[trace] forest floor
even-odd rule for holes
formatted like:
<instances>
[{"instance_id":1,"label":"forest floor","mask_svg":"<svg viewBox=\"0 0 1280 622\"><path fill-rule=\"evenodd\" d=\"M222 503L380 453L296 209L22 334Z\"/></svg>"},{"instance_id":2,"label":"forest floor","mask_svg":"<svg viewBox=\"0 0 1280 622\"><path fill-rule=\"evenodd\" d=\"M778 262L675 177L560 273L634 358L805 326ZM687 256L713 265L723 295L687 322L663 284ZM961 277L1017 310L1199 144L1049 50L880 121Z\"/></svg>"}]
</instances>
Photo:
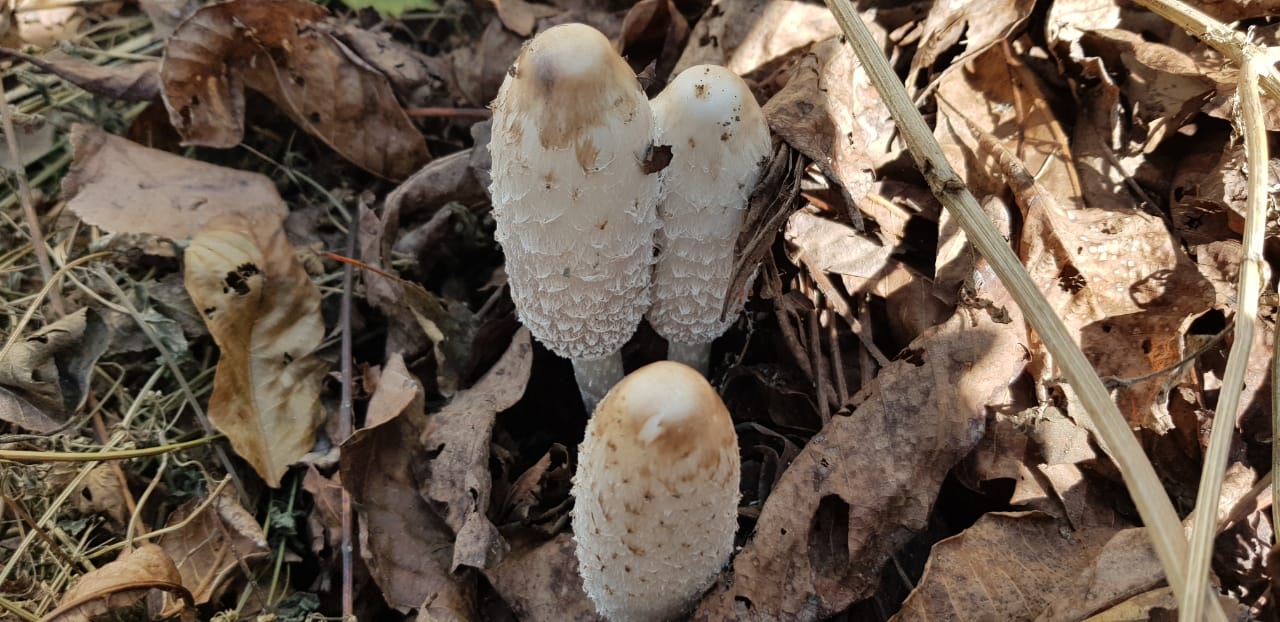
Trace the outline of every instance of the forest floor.
<instances>
[{"instance_id":1,"label":"forest floor","mask_svg":"<svg viewBox=\"0 0 1280 622\"><path fill-rule=\"evenodd\" d=\"M1095 370L1138 444L1104 443L1108 430L1014 294L930 190L901 129L825 5L793 0L358 0L233 0L221 2L19 2L0 37L5 102L0 238L0 620L160 619L597 620L580 584L570 523L572 481L587 419L569 362L551 353L517 321L489 199L489 107L524 42L559 23L584 22L609 36L651 98L684 68L711 62L742 76L762 107L775 143L737 240L734 286L751 293L713 349L709 378L734 418L742 465L735 554L690 614L701 620L1175 619L1181 584L1170 587L1132 491L1134 461L1152 467L1159 484L1144 487L1190 528L1207 455L1216 495L1209 577L1228 619L1276 619L1280 560L1273 547L1271 362L1276 328L1277 221L1269 195L1280 181L1280 160L1266 156L1280 126L1280 89L1262 93L1258 140L1246 146L1239 51L1280 42L1280 3L1219 0L1201 23L1225 24L1243 37L1207 44L1147 8L1163 0L1026 0L858 2L856 8L950 162ZM628 372L665 356L665 342L644 322L622 352Z\"/></svg>"}]
</instances>

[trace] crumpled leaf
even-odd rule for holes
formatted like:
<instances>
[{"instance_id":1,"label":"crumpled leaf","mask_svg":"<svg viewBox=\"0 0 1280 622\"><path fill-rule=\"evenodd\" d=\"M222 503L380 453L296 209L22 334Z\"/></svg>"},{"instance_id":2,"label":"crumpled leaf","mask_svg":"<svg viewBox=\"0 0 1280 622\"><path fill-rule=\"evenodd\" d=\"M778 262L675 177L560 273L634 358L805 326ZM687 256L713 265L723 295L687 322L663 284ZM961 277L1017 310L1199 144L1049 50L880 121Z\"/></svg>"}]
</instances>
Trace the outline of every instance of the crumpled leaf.
<instances>
[{"instance_id":1,"label":"crumpled leaf","mask_svg":"<svg viewBox=\"0 0 1280 622\"><path fill-rule=\"evenodd\" d=\"M351 493L359 511L360 553L388 604L404 612L418 607L432 620L469 620L475 617L471 607L475 580L450 574L454 534L419 495L410 466L426 459L416 439L425 426L423 386L407 371L403 358L396 354L387 361L368 406L366 426L358 430L342 445L341 462L342 483Z\"/></svg>"},{"instance_id":2,"label":"crumpled leaf","mask_svg":"<svg viewBox=\"0 0 1280 622\"><path fill-rule=\"evenodd\" d=\"M797 248L796 254L803 254L803 259L793 262L798 265L803 261L813 268L828 273L841 275L851 291L861 290L867 283L888 270L890 256L894 249L869 238L848 225L821 217L807 210L798 210L788 218L784 234L789 244Z\"/></svg>"},{"instance_id":3,"label":"crumpled leaf","mask_svg":"<svg viewBox=\"0 0 1280 622\"><path fill-rule=\"evenodd\" d=\"M497 414L515 404L523 395L530 376L533 352L528 331L522 328L515 335L499 361L473 386L456 394L453 399L438 412L430 416L420 439L429 457L425 467L427 475L419 493L435 506L448 525L457 535L451 571L463 566L486 569L503 556L508 546L487 516L492 483L489 468L491 435Z\"/></svg>"},{"instance_id":4,"label":"crumpled leaf","mask_svg":"<svg viewBox=\"0 0 1280 622\"><path fill-rule=\"evenodd\" d=\"M594 622L602 620L583 590L572 534L563 533L548 541L519 543L501 562L483 573L519 620L531 622Z\"/></svg>"},{"instance_id":5,"label":"crumpled leaf","mask_svg":"<svg viewBox=\"0 0 1280 622\"><path fill-rule=\"evenodd\" d=\"M881 564L925 525L944 476L981 438L989 405L1024 368L1025 327L1014 304L985 264L981 288L975 291L975 299L986 299L988 308L961 308L946 322L925 332L853 399L852 409L839 412L813 437L779 479L763 507L753 537L734 559L732 577L725 577L702 602L694 617L710 619L768 619L815 620L836 614L875 588Z\"/></svg>"},{"instance_id":6,"label":"crumpled leaf","mask_svg":"<svg viewBox=\"0 0 1280 622\"><path fill-rule=\"evenodd\" d=\"M283 219L288 211L273 182L264 175L212 165L143 146L105 132L95 126L79 124L72 127L70 140L75 160L62 183L63 196L68 198L68 206L87 223L115 233L146 233L172 238L191 238L207 223L218 216L231 213L258 214Z\"/></svg>"},{"instance_id":7,"label":"crumpled leaf","mask_svg":"<svg viewBox=\"0 0 1280 622\"><path fill-rule=\"evenodd\" d=\"M1067 594L1065 590L1116 532L1114 528L1098 527L1072 531L1052 517L1036 512L987 513L962 533L938 542L933 546L924 575L893 620L999 619L1003 620L1034 619L1046 606Z\"/></svg>"},{"instance_id":8,"label":"crumpled leaf","mask_svg":"<svg viewBox=\"0 0 1280 622\"><path fill-rule=\"evenodd\" d=\"M638 74L653 62L654 76L660 83L665 83L684 49L689 36L689 24L672 0L640 0L629 9L622 23L622 30L616 45L633 70Z\"/></svg>"},{"instance_id":9,"label":"crumpled leaf","mask_svg":"<svg viewBox=\"0 0 1280 622\"><path fill-rule=\"evenodd\" d=\"M174 563L197 606L217 601L233 580L242 575L242 569L255 567L257 561L266 559L270 554L265 535L254 516L238 502L233 487L225 486L214 500L201 508L206 499L192 499L175 510L168 518L166 526L182 526L161 536L158 544ZM182 605L170 601L166 613L175 614L174 607ZM184 524L196 509L200 509L199 515Z\"/></svg>"},{"instance_id":10,"label":"crumpled leaf","mask_svg":"<svg viewBox=\"0 0 1280 622\"><path fill-rule=\"evenodd\" d=\"M794 50L840 34L840 30L829 10L820 5L792 0L715 0L696 24L689 37L689 42L672 72L674 76L689 67L701 64L723 65L740 75L744 75Z\"/></svg>"},{"instance_id":11,"label":"crumpled leaf","mask_svg":"<svg viewBox=\"0 0 1280 622\"><path fill-rule=\"evenodd\" d=\"M189 606L193 604L191 595L182 583L182 578L173 562L160 546L148 543L121 554L119 558L86 574L62 596L57 608L41 619L47 622L88 622L113 611L131 606L155 588L177 595Z\"/></svg>"},{"instance_id":12,"label":"crumpled leaf","mask_svg":"<svg viewBox=\"0 0 1280 622\"><path fill-rule=\"evenodd\" d=\"M234 450L249 463L269 485L276 488L288 467L313 448L315 431L324 416L319 394L327 363L311 355L323 338L324 326L320 311L320 293L297 259L277 219L233 214L214 219L193 239L185 255L185 286L221 351L207 413L214 426L228 437Z\"/></svg>"},{"instance_id":13,"label":"crumpled leaf","mask_svg":"<svg viewBox=\"0 0 1280 622\"><path fill-rule=\"evenodd\" d=\"M100 65L55 50L39 56L28 55L18 51L0 47L0 55L22 60L59 77L96 95L129 101L149 101L158 98L160 94L159 63L154 61L142 61L134 63L114 65Z\"/></svg>"},{"instance_id":14,"label":"crumpled leaf","mask_svg":"<svg viewBox=\"0 0 1280 622\"><path fill-rule=\"evenodd\" d=\"M989 0L962 0L958 1L933 3L921 27L920 46L912 59L911 70L912 75L922 69L929 69L944 54L964 38L966 46L960 58L976 55L989 46L1010 38L1026 21L1035 5L1034 0L1003 0L996 2ZM952 60L949 68L961 67L962 63ZM908 78L907 84L915 82Z\"/></svg>"},{"instance_id":15,"label":"crumpled leaf","mask_svg":"<svg viewBox=\"0 0 1280 622\"><path fill-rule=\"evenodd\" d=\"M244 134L245 86L266 95L302 129L320 139L347 160L376 175L395 180L406 178L430 159L424 140L398 103L386 77L356 57L317 23L328 14L323 7L301 0L233 0L203 7L179 26L168 42L160 69L164 98L172 123L188 144L227 148L239 144Z\"/></svg>"},{"instance_id":16,"label":"crumpled leaf","mask_svg":"<svg viewBox=\"0 0 1280 622\"><path fill-rule=\"evenodd\" d=\"M1163 219L1138 208L1125 189L1123 175L1110 174L1107 190L1097 185L1098 167L1080 164L1093 172L1084 176L1060 141L1061 131L1036 78L1023 67L1007 62L1002 48L994 48L970 62L970 71L950 73L939 86L939 95L949 102L977 102L980 117L956 112L960 104L941 106L955 134L947 142L963 145L970 155L967 180L977 187L1009 186L1024 218L1019 255L1101 375L1133 379L1176 363L1182 356L1182 333L1193 318L1210 308L1213 290L1170 235ZM1117 402L1131 423L1163 431L1172 424L1157 403L1162 381L1158 378L1120 389ZM1032 343L1036 374L1052 373L1040 344ZM1106 102L1096 102L1082 118L1110 108ZM1081 121L1074 144L1089 143L1078 135L1095 121ZM1091 202L1102 196L1108 197L1102 205ZM1046 171L1034 177L1030 171Z\"/></svg>"},{"instance_id":17,"label":"crumpled leaf","mask_svg":"<svg viewBox=\"0 0 1280 622\"><path fill-rule=\"evenodd\" d=\"M49 434L61 429L86 400L93 365L110 344L111 336L100 314L93 309L83 308L15 342L7 351L0 351L0 419L36 433Z\"/></svg>"},{"instance_id":18,"label":"crumpled leaf","mask_svg":"<svg viewBox=\"0 0 1280 622\"><path fill-rule=\"evenodd\" d=\"M860 201L872 188L877 167L897 157L901 147L891 146L897 129L888 112L851 49L838 38L830 38L816 45L796 65L786 86L762 107L773 132L816 163L827 177L840 184L850 206Z\"/></svg>"},{"instance_id":19,"label":"crumpled leaf","mask_svg":"<svg viewBox=\"0 0 1280 622\"><path fill-rule=\"evenodd\" d=\"M382 273L370 272L365 278L367 300L388 318L387 353L416 357L430 349L436 362L436 387L431 387L448 397L454 393L468 368L472 341L477 327L476 317L464 303L437 295L415 282L399 278L391 267L391 241L398 228L398 212L393 209L390 198L381 219L367 207L361 206L359 211L362 247L361 257ZM435 215L448 217L448 213L441 211Z\"/></svg>"}]
</instances>

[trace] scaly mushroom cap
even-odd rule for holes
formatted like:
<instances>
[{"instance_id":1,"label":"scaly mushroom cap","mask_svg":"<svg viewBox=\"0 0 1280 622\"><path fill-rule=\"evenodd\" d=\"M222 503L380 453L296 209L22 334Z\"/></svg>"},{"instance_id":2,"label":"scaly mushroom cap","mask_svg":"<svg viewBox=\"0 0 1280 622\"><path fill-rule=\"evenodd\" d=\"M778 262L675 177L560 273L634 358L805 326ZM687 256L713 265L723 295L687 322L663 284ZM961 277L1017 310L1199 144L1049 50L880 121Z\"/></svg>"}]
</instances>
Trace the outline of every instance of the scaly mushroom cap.
<instances>
[{"instance_id":1,"label":"scaly mushroom cap","mask_svg":"<svg viewBox=\"0 0 1280 622\"><path fill-rule=\"evenodd\" d=\"M768 127L759 105L745 83L725 66L697 65L682 72L651 102L658 131L656 144L672 146L672 159L663 174L663 198L658 209L662 225L657 237L659 256L653 278L653 305L647 317L657 332L668 340L691 344L709 342L722 334L729 324L719 319L732 275L735 243L744 220L747 203L772 150Z\"/></svg>"},{"instance_id":2,"label":"scaly mushroom cap","mask_svg":"<svg viewBox=\"0 0 1280 622\"><path fill-rule=\"evenodd\" d=\"M664 620L688 610L714 580L732 552L739 494L740 464L736 434L727 408L702 375L684 364L664 361L648 365L627 376L606 395L588 424L573 485L575 504L572 515L578 561L586 592L602 615L614 622Z\"/></svg>"},{"instance_id":3,"label":"scaly mushroom cap","mask_svg":"<svg viewBox=\"0 0 1280 622\"><path fill-rule=\"evenodd\" d=\"M616 351L631 337L648 303L658 179L641 168L653 136L652 113L632 70L599 31L581 24L565 24L540 33L523 48L494 100L490 150L493 162L491 191L497 239L503 247L511 293L520 318L538 340L561 357L598 358Z\"/></svg>"}]
</instances>

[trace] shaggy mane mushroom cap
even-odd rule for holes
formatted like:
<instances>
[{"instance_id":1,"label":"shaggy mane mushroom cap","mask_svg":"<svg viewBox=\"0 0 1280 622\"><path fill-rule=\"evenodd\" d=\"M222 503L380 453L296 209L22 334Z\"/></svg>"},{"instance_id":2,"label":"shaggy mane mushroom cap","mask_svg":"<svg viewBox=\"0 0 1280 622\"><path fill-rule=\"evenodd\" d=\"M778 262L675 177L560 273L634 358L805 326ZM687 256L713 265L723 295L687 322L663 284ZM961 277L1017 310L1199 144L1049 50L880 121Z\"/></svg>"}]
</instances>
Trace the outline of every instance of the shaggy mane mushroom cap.
<instances>
[{"instance_id":1,"label":"shaggy mane mushroom cap","mask_svg":"<svg viewBox=\"0 0 1280 622\"><path fill-rule=\"evenodd\" d=\"M729 414L720 398L700 373L683 364L664 361L643 367L620 381L598 406L579 450L579 462L573 485L575 504L572 514L579 566L586 592L602 615L615 622L665 620L689 610L714 580L732 553L739 495L740 463L736 434Z\"/></svg>"},{"instance_id":2,"label":"shaggy mane mushroom cap","mask_svg":"<svg viewBox=\"0 0 1280 622\"><path fill-rule=\"evenodd\" d=\"M723 66L698 65L681 72L652 102L657 130L656 144L671 146L673 159L663 173L663 197L658 209L662 225L657 237L659 256L653 279L653 306L647 316L657 333L675 344L707 344L723 333L735 314L732 309L726 321L719 320L733 272L735 243L743 225L747 203L771 152L770 134L762 110L742 78Z\"/></svg>"},{"instance_id":3,"label":"shaggy mane mushroom cap","mask_svg":"<svg viewBox=\"0 0 1280 622\"><path fill-rule=\"evenodd\" d=\"M559 356L575 359L598 359L613 354L631 337L648 305L658 181L642 167L653 136L652 113L632 71L600 32L583 24L565 24L544 31L524 46L494 100L490 150L493 158L491 191L497 239L503 247L511 293L520 319L538 340Z\"/></svg>"}]
</instances>

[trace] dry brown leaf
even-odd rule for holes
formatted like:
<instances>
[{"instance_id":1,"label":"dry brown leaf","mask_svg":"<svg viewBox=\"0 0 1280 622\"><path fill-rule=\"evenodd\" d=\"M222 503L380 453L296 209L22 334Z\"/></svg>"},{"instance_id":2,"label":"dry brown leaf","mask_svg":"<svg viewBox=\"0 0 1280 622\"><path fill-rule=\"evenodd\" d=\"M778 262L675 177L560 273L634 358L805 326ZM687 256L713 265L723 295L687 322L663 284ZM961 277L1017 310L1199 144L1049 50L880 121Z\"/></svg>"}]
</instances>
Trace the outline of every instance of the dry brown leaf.
<instances>
[{"instance_id":1,"label":"dry brown leaf","mask_svg":"<svg viewBox=\"0 0 1280 622\"><path fill-rule=\"evenodd\" d=\"M1078 573L1085 568L1117 530L1108 528L1071 529L1052 517L1036 512L1005 513L988 513L963 532L936 543L933 547L923 576L893 620L933 620L966 619L1033 620L1049 603L1068 595L1065 590Z\"/></svg>"},{"instance_id":2,"label":"dry brown leaf","mask_svg":"<svg viewBox=\"0 0 1280 622\"><path fill-rule=\"evenodd\" d=\"M143 146L105 132L95 126L79 124L72 128L70 139L74 155L72 166L62 183L63 196L69 198L68 206L87 223L115 233L147 233L176 239L192 237L213 218L228 213L256 214L283 219L288 211L273 182L264 175L212 165Z\"/></svg>"},{"instance_id":3,"label":"dry brown leaf","mask_svg":"<svg viewBox=\"0 0 1280 622\"><path fill-rule=\"evenodd\" d=\"M501 23L508 29L523 37L529 37L533 32L538 19L558 14L560 10L549 5L531 3L524 0L487 0L494 5Z\"/></svg>"},{"instance_id":4,"label":"dry brown leaf","mask_svg":"<svg viewBox=\"0 0 1280 622\"><path fill-rule=\"evenodd\" d=\"M324 326L320 311L320 293L299 262L277 219L259 216L227 215L211 221L192 241L185 254L185 285L221 351L207 413L214 426L228 437L234 450L272 487L278 487L287 467L313 448L315 432L323 416L319 393L328 365L311 354L323 338Z\"/></svg>"},{"instance_id":5,"label":"dry brown leaf","mask_svg":"<svg viewBox=\"0 0 1280 622\"><path fill-rule=\"evenodd\" d=\"M121 482L115 469L107 464L99 464L92 469L84 479L74 496L78 508L81 512L101 514L111 519L115 526L123 529L128 519L128 508Z\"/></svg>"},{"instance_id":6,"label":"dry brown leaf","mask_svg":"<svg viewBox=\"0 0 1280 622\"><path fill-rule=\"evenodd\" d=\"M77 57L73 57L59 51L52 51L39 57L0 47L0 57L6 56L27 62L59 77L96 95L130 101L151 101L160 96L159 62L147 61L117 65L98 65Z\"/></svg>"},{"instance_id":7,"label":"dry brown leaf","mask_svg":"<svg viewBox=\"0 0 1280 622\"><path fill-rule=\"evenodd\" d=\"M343 157L371 173L393 180L405 179L429 160L425 141L400 106L385 76L363 62L317 24L328 14L323 7L302 0L234 0L202 7L178 27L167 44L160 71L164 98L172 123L188 144L222 147L236 146L244 134L244 87L266 95L302 129L323 141Z\"/></svg>"},{"instance_id":8,"label":"dry brown leaf","mask_svg":"<svg viewBox=\"0 0 1280 622\"><path fill-rule=\"evenodd\" d=\"M938 89L945 102L978 102L983 115L956 113L957 106L945 106L954 136L949 142L964 144L970 155L968 177L992 188L996 183L1008 183L1024 217L1019 253L1031 274L1077 338L1100 375L1134 379L1173 364L1182 357L1182 333L1193 318L1209 308L1213 291L1169 233L1163 219L1138 208L1119 180L1120 189L1102 190L1092 181L1100 169L1090 166L1090 177L1081 176L1077 195L1071 152L1061 141L1059 127L1037 82L1025 69L1007 61L1002 48L993 48L970 63L970 71L951 73ZM1123 388L1118 395L1119 406L1132 423L1162 430L1172 425L1157 404L1161 378ZM1039 373L1050 376L1041 347L1033 343ZM1089 202L1101 195L1108 196L1103 206ZM1031 171L1045 172L1033 179Z\"/></svg>"},{"instance_id":9,"label":"dry brown leaf","mask_svg":"<svg viewBox=\"0 0 1280 622\"><path fill-rule=\"evenodd\" d=\"M48 434L62 428L83 403L86 398L93 366L110 344L111 335L100 314L92 309L84 308L34 332L24 339L18 339L7 352L0 351L0 419L36 433Z\"/></svg>"},{"instance_id":10,"label":"dry brown leaf","mask_svg":"<svg viewBox=\"0 0 1280 622\"><path fill-rule=\"evenodd\" d=\"M981 438L989 404L1003 394L1025 365L1025 327L1015 307L993 274L983 266L983 286L974 297L987 299L989 309L961 308L948 322L927 331L853 400L856 408L838 413L813 437L778 481L761 512L753 537L733 561L733 570L701 604L695 616L708 619L768 619L813 620L836 614L875 588L881 563L924 527L944 476Z\"/></svg>"},{"instance_id":11,"label":"dry brown leaf","mask_svg":"<svg viewBox=\"0 0 1280 622\"><path fill-rule=\"evenodd\" d=\"M872 189L877 166L897 157L901 147L891 147L896 128L887 110L850 48L836 37L818 44L798 62L787 85L765 104L763 109L772 131L816 163L828 177L840 184L850 205L856 204Z\"/></svg>"},{"instance_id":12,"label":"dry brown leaf","mask_svg":"<svg viewBox=\"0 0 1280 622\"><path fill-rule=\"evenodd\" d=\"M746 74L795 50L840 34L840 30L829 10L820 5L792 0L715 0L698 21L689 37L689 42L671 75L698 64L724 65L739 75ZM842 78L847 81L850 74L846 73ZM875 29L873 21L867 25Z\"/></svg>"},{"instance_id":13,"label":"dry brown leaf","mask_svg":"<svg viewBox=\"0 0 1280 622\"><path fill-rule=\"evenodd\" d=\"M159 545L143 544L136 549L121 554L119 558L86 574L62 596L56 609L41 619L47 622L88 622L122 608L130 607L155 588L179 596L187 606L193 605L191 594L183 587L182 578L173 562Z\"/></svg>"},{"instance_id":14,"label":"dry brown leaf","mask_svg":"<svg viewBox=\"0 0 1280 622\"><path fill-rule=\"evenodd\" d=\"M17 48L25 45L40 48L52 47L65 40L74 39L87 17L87 12L78 6L70 6L47 0L18 0L10 4L4 25L13 27L4 32L3 47Z\"/></svg>"},{"instance_id":15,"label":"dry brown leaf","mask_svg":"<svg viewBox=\"0 0 1280 622\"><path fill-rule=\"evenodd\" d=\"M421 105L438 96L452 70L447 57L429 56L396 42L385 32L373 32L359 28L351 23L327 24L328 31L370 66L382 73L388 79L405 106Z\"/></svg>"},{"instance_id":16,"label":"dry brown leaf","mask_svg":"<svg viewBox=\"0 0 1280 622\"><path fill-rule=\"evenodd\" d=\"M387 362L369 404L367 426L356 431L342 446L341 459L342 480L350 491L360 513L360 552L388 604L404 612L418 607L433 620L474 620L471 604L475 582L449 573L453 544L452 532L419 495L410 466L426 459L416 439L425 425L422 385L407 371L402 357L394 354Z\"/></svg>"},{"instance_id":17,"label":"dry brown leaf","mask_svg":"<svg viewBox=\"0 0 1280 622\"><path fill-rule=\"evenodd\" d=\"M308 469L303 479L302 488L312 496L315 508L307 517L312 552L319 556L326 547L338 551L341 543L341 506L342 488L340 474L335 474L333 478L324 477L314 465L308 465Z\"/></svg>"},{"instance_id":18,"label":"dry brown leaf","mask_svg":"<svg viewBox=\"0 0 1280 622\"><path fill-rule=\"evenodd\" d=\"M629 9L622 23L622 31L615 45L636 73L640 73L653 62L654 66L653 76L658 82L664 84L669 77L689 37L689 24L672 0L640 0Z\"/></svg>"},{"instance_id":19,"label":"dry brown leaf","mask_svg":"<svg viewBox=\"0 0 1280 622\"><path fill-rule=\"evenodd\" d=\"M784 231L785 238L799 256L792 260L798 265L803 261L813 268L828 273L841 275L846 286L852 291L864 291L878 276L890 270L892 248L869 238L848 225L821 217L808 210L795 211L788 219Z\"/></svg>"},{"instance_id":20,"label":"dry brown leaf","mask_svg":"<svg viewBox=\"0 0 1280 622\"><path fill-rule=\"evenodd\" d=\"M489 468L491 435L497 414L515 404L523 395L530 376L533 352L528 331L522 328L517 332L500 360L473 386L456 394L453 399L438 412L430 416L420 439L430 458L426 464L427 475L420 493L432 503L457 535L451 571L466 566L483 569L498 561L506 551L508 545L488 518L492 482Z\"/></svg>"},{"instance_id":21,"label":"dry brown leaf","mask_svg":"<svg viewBox=\"0 0 1280 622\"><path fill-rule=\"evenodd\" d=\"M253 568L259 560L266 559L270 553L265 534L253 515L240 504L232 487L226 486L211 503L204 499L193 499L183 504L169 516L166 526L176 526L189 519L194 511L200 510L199 515L175 530L164 534L157 543L175 563L183 584L189 590L197 606L217 601L232 581L241 575L243 570ZM178 603L168 603L167 612L173 615L175 606L180 607Z\"/></svg>"},{"instance_id":22,"label":"dry brown leaf","mask_svg":"<svg viewBox=\"0 0 1280 622\"><path fill-rule=\"evenodd\" d=\"M433 293L418 283L399 278L391 266L391 237L397 230L398 213L390 208L385 209L381 219L368 207L362 205L359 210L362 248L361 257L383 273L369 273L366 277L366 300L387 317L388 338L385 347L388 355L397 353L413 359L430 350L436 363L436 384L431 389L448 397L455 392L469 364L471 347L477 324L476 317L465 304ZM447 212L437 212L438 216L448 216Z\"/></svg>"},{"instance_id":23,"label":"dry brown leaf","mask_svg":"<svg viewBox=\"0 0 1280 622\"><path fill-rule=\"evenodd\" d=\"M964 50L958 59L949 61L949 69L963 66L958 60L973 56L992 45L1011 38L1013 34L1021 28L1035 6L1034 0L961 0L959 1L933 3L929 13L922 23L921 44L912 59L911 70L912 75L923 69L928 69L953 47L964 39ZM915 82L909 79L908 84Z\"/></svg>"},{"instance_id":24,"label":"dry brown leaf","mask_svg":"<svg viewBox=\"0 0 1280 622\"><path fill-rule=\"evenodd\" d=\"M530 622L596 622L602 620L583 590L572 535L563 533L548 541L519 543L499 564L483 573L518 619Z\"/></svg>"}]
</instances>

